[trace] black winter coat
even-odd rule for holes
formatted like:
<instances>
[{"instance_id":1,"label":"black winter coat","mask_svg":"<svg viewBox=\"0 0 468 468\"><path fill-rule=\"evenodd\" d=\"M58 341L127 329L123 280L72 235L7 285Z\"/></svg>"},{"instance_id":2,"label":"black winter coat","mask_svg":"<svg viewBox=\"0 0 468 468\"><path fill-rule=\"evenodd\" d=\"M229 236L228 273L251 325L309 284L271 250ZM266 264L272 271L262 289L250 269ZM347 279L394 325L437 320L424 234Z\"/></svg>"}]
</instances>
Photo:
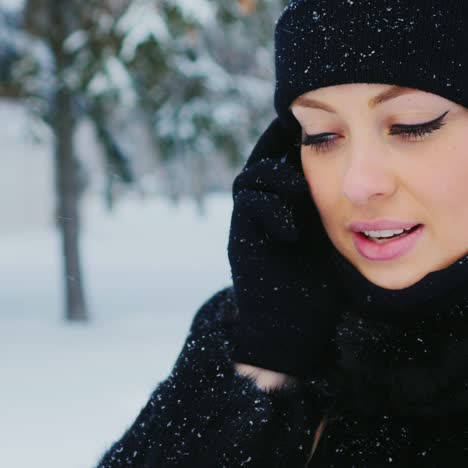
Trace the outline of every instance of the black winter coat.
<instances>
[{"instance_id":1,"label":"black winter coat","mask_svg":"<svg viewBox=\"0 0 468 468\"><path fill-rule=\"evenodd\" d=\"M263 392L250 379L235 372L230 356L232 349L230 339L236 315L236 310L233 300L232 288L226 288L216 294L200 308L193 320L188 337L169 377L159 384L133 424L119 442L115 443L99 463L99 468L134 467L142 468L185 467L215 468L228 467L256 466L275 467L304 467L311 451L314 432L320 422L320 416L304 397L300 388L293 387Z\"/></svg>"},{"instance_id":2,"label":"black winter coat","mask_svg":"<svg viewBox=\"0 0 468 468\"><path fill-rule=\"evenodd\" d=\"M328 417L323 434L313 455L314 436L324 416L324 397L314 393L318 381L313 376L292 386L266 391L261 390L250 379L235 372L231 358L232 346L231 338L237 315L232 287L220 291L205 303L195 315L187 339L170 375L159 384L131 427L108 451L99 463L98 468L137 467L142 468L191 467L203 468L272 467L302 468L307 467L377 468L387 466L406 467L455 468L468 467L468 415L463 411L448 418L434 417L411 417L382 412L366 414L364 410L356 416L349 407L337 405Z\"/></svg>"}]
</instances>

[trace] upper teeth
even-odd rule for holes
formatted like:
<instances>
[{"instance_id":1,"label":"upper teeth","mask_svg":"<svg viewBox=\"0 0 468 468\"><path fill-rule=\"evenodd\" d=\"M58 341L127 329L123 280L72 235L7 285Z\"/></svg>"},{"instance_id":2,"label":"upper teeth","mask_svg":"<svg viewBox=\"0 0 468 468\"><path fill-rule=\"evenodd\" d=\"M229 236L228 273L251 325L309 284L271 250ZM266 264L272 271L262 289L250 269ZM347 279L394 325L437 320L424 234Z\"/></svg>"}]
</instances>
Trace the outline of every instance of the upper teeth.
<instances>
[{"instance_id":1,"label":"upper teeth","mask_svg":"<svg viewBox=\"0 0 468 468\"><path fill-rule=\"evenodd\" d=\"M400 234L413 228L406 228L404 229L392 230L372 231L363 231L366 236L373 237L391 237L391 236Z\"/></svg>"}]
</instances>

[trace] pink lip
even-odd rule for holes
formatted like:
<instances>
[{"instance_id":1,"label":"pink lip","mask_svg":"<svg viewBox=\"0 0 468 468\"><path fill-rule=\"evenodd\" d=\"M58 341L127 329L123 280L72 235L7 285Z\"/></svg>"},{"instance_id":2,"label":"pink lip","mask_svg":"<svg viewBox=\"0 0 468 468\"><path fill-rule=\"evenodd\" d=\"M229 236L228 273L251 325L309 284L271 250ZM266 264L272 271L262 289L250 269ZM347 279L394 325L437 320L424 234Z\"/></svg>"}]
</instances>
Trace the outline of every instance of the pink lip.
<instances>
[{"instance_id":1,"label":"pink lip","mask_svg":"<svg viewBox=\"0 0 468 468\"><path fill-rule=\"evenodd\" d=\"M411 222L394 220L380 219L370 221L357 221L349 224L348 227L352 232L373 231L387 230L398 229L404 229L411 228L420 223L416 222Z\"/></svg>"},{"instance_id":2,"label":"pink lip","mask_svg":"<svg viewBox=\"0 0 468 468\"><path fill-rule=\"evenodd\" d=\"M400 257L409 252L417 243L420 239L424 231L424 225L420 225L416 230L399 238L383 243L378 243L369 239L363 234L359 232L352 232L353 241L356 248L361 255L367 259L381 261L392 260ZM382 228L378 229L363 229L366 230L382 230ZM397 229L395 228L386 228L389 229Z\"/></svg>"}]
</instances>

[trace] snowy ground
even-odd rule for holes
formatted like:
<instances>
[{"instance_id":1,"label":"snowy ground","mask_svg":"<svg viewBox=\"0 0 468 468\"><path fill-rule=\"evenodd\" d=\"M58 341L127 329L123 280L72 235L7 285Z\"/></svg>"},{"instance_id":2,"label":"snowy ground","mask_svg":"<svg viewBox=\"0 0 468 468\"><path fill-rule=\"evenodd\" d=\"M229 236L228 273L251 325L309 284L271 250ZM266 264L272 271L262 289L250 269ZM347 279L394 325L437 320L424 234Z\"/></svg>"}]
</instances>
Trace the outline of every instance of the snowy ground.
<instances>
[{"instance_id":1,"label":"snowy ground","mask_svg":"<svg viewBox=\"0 0 468 468\"><path fill-rule=\"evenodd\" d=\"M7 468L91 468L105 449L131 423L157 383L168 374L182 346L191 320L198 307L217 290L231 282L226 250L231 204L230 195L219 195L208 198L206 217L200 217L192 203L186 202L176 208L162 201L144 200L121 202L113 214L107 214L100 201L89 199L86 203L82 250L92 322L86 325L67 325L62 319L58 239L53 228L32 232L1 234L0 239L0 320L1 390L0 407L0 466Z\"/></svg>"}]
</instances>

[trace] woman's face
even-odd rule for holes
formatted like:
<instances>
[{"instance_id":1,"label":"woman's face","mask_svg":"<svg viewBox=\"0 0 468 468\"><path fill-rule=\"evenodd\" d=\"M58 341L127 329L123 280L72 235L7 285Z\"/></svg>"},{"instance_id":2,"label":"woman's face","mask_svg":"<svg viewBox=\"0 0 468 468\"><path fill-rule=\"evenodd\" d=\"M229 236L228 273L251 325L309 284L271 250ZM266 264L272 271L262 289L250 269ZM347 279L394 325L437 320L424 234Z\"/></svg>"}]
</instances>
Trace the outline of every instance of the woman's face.
<instances>
[{"instance_id":1,"label":"woman's face","mask_svg":"<svg viewBox=\"0 0 468 468\"><path fill-rule=\"evenodd\" d=\"M348 84L321 88L305 94L294 101L291 110L301 125L303 142L301 157L304 173L327 234L338 251L345 257L371 282L387 289L401 289L416 283L430 272L445 268L468 252L468 109L437 95L413 89L377 84ZM409 228L415 225L422 225L414 231L404 231L398 239L374 239L361 232ZM349 226L360 221L377 222L385 220L396 221L393 225ZM398 232L369 233L382 238L393 234L399 236Z\"/></svg>"}]
</instances>

